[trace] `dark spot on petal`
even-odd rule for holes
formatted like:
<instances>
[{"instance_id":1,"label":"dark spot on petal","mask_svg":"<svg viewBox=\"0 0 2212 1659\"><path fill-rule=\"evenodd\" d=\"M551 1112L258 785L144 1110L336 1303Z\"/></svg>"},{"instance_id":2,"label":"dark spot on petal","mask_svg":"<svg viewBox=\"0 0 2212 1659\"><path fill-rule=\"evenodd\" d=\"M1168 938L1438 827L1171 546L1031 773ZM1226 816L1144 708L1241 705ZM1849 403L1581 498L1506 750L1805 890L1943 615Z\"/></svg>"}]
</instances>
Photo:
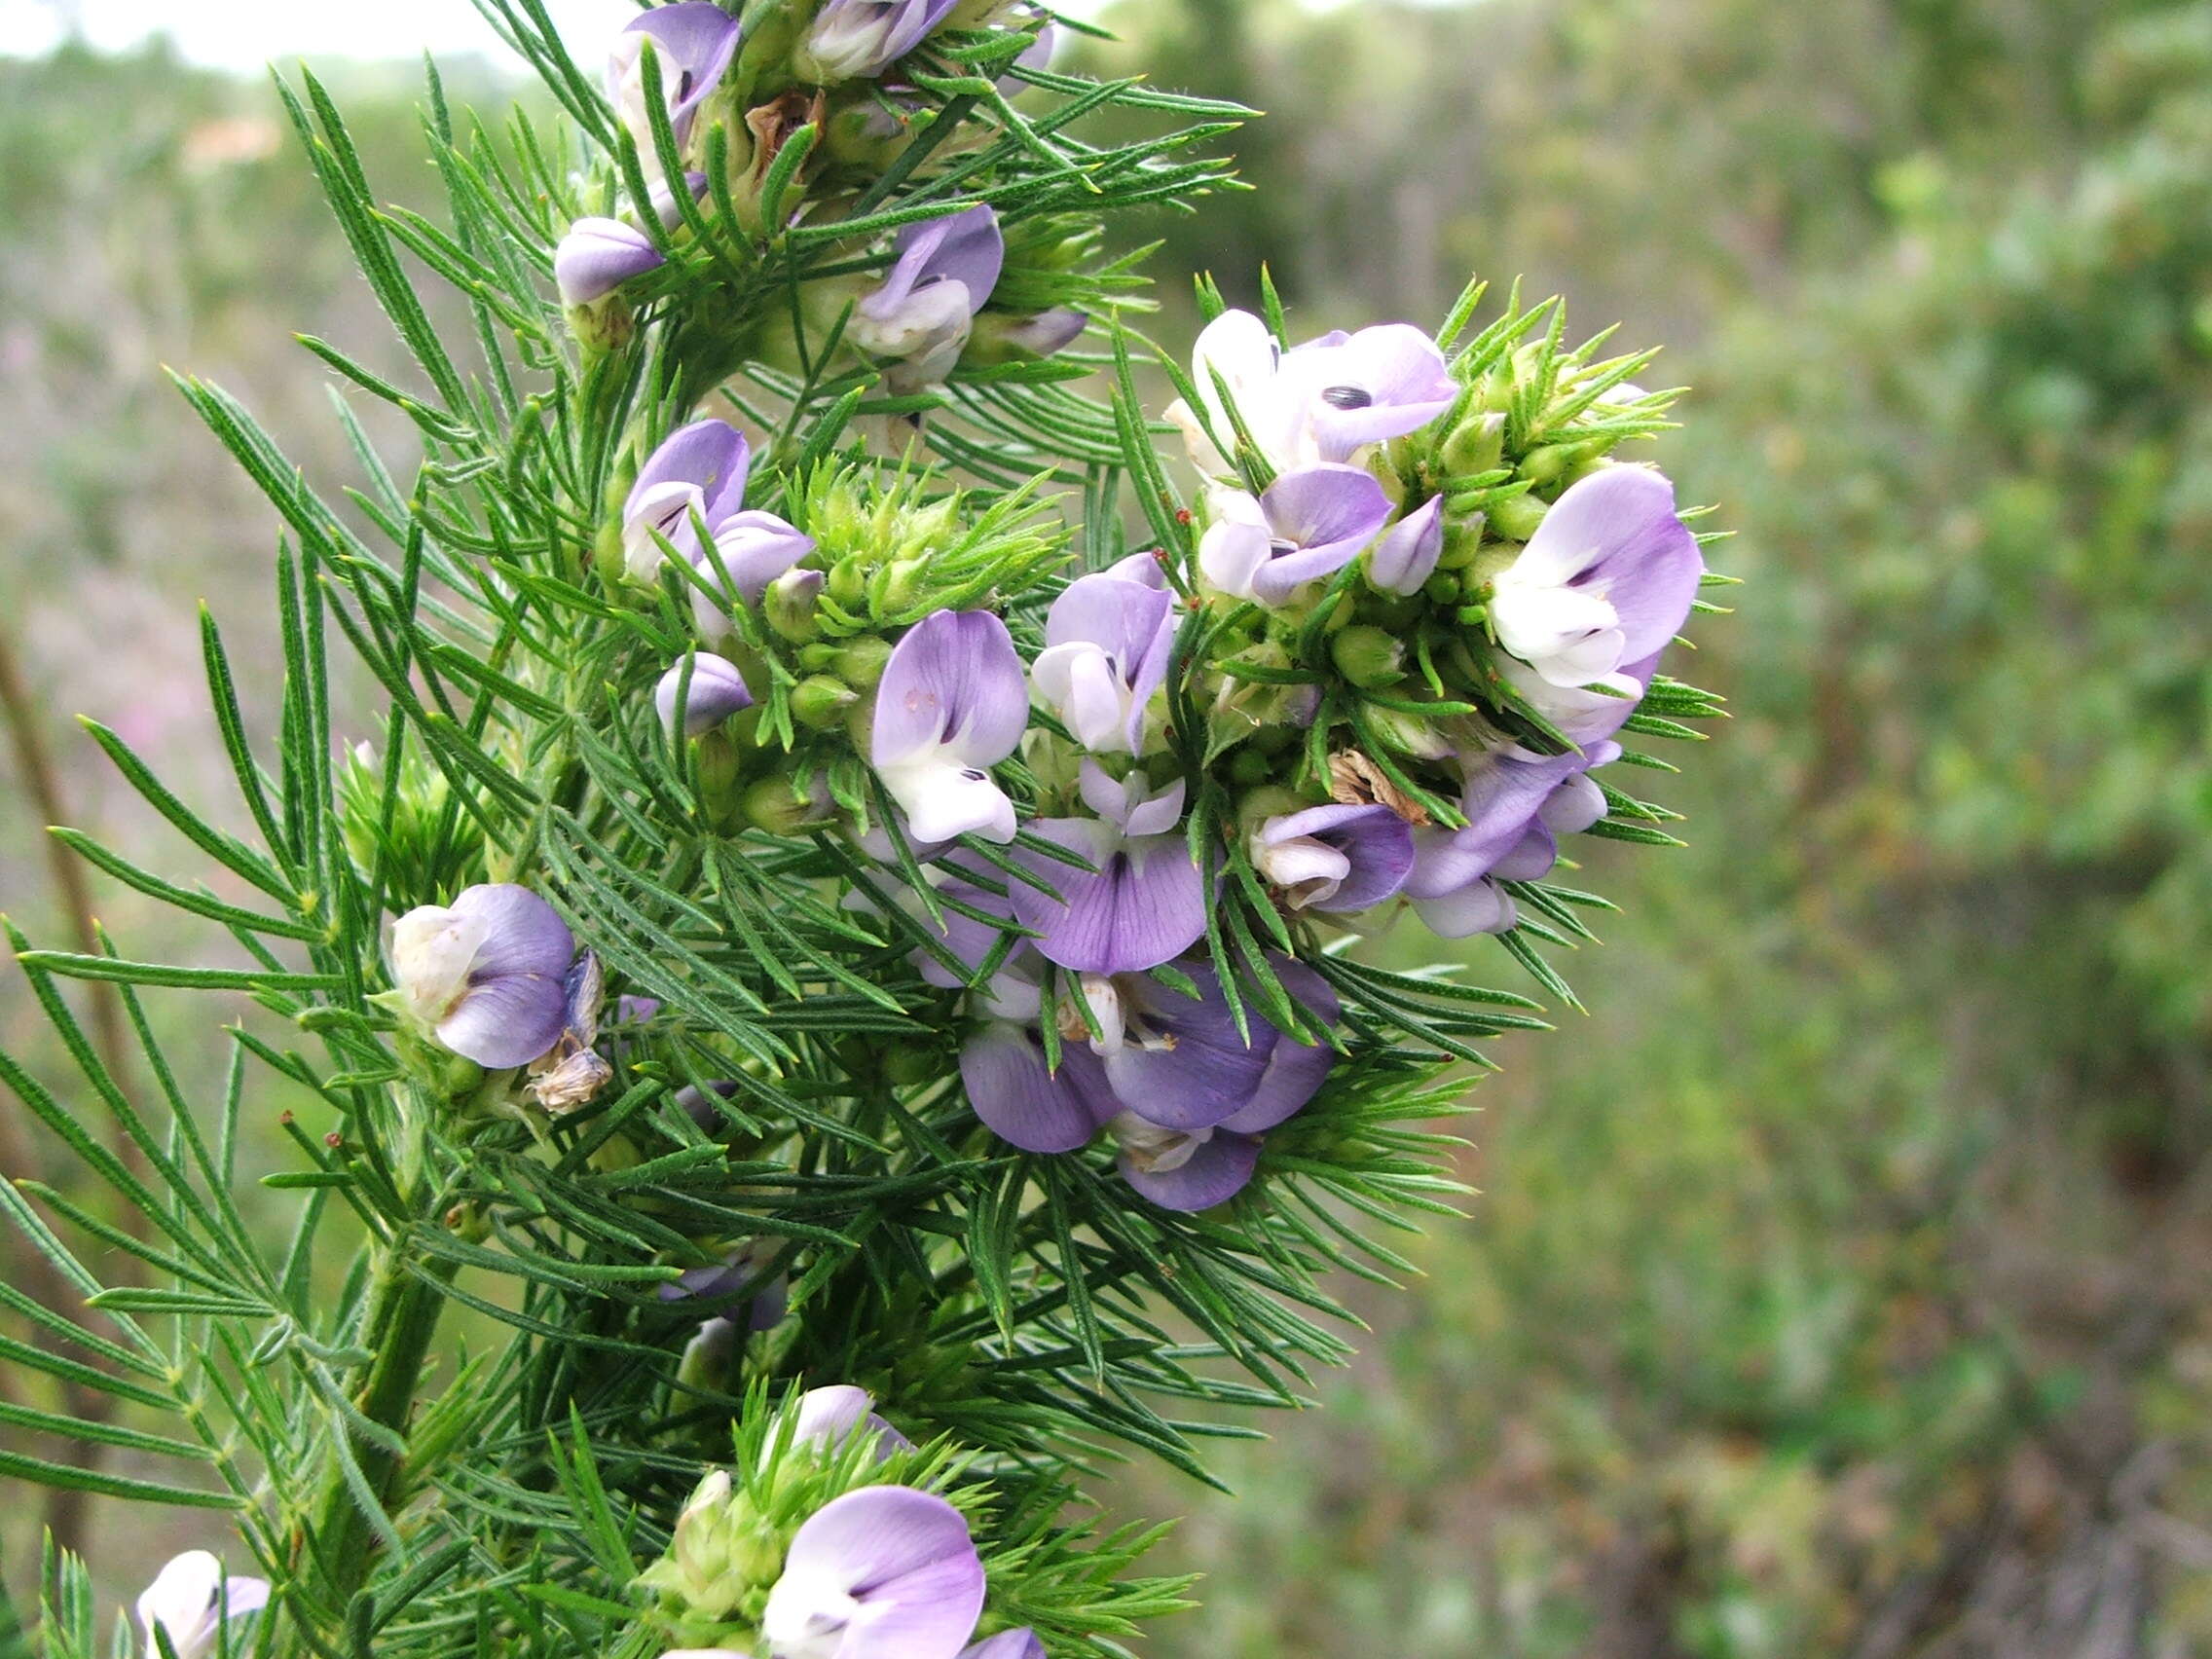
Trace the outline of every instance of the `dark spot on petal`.
<instances>
[{"instance_id":1,"label":"dark spot on petal","mask_svg":"<svg viewBox=\"0 0 2212 1659\"><path fill-rule=\"evenodd\" d=\"M1322 400L1340 411L1350 411L1362 409L1372 406L1374 401L1373 395L1363 388L1351 386L1339 386L1325 388L1321 394Z\"/></svg>"}]
</instances>

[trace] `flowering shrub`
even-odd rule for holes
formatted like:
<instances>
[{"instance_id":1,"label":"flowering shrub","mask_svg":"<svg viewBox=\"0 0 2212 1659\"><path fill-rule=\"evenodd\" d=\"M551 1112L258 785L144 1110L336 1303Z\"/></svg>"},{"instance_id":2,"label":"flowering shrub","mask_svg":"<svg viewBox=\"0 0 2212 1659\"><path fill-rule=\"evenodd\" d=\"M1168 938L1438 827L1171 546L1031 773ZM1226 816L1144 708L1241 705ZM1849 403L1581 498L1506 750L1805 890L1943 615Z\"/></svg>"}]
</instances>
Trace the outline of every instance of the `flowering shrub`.
<instances>
[{"instance_id":1,"label":"flowering shrub","mask_svg":"<svg viewBox=\"0 0 2212 1659\"><path fill-rule=\"evenodd\" d=\"M768 1659L992 1659L1106 1654L1187 1587L1133 1570L1154 1534L1071 1522L1079 1474L1117 1441L1200 1472L1184 1406L1288 1403L1307 1364L1344 1358L1323 1273L1396 1264L1363 1229L1451 1210L1442 1135L1483 1037L1534 1022L1531 998L1370 962L1361 942L1397 917L1448 940L1487 934L1553 999L1571 995L1540 949L1580 940L1594 897L1554 881L1567 835L1664 843L1667 815L1613 781L1714 703L1659 669L1709 577L1668 480L1617 449L1663 428L1669 397L1630 384L1649 359L1568 346L1557 304L1482 315L1478 283L1433 335L1402 321L1295 342L1271 290L1259 315L1219 303L1185 364L1136 332L1147 303L1105 216L1152 201L1199 203L1224 175L1194 149L1243 113L1199 99L1052 74L1047 22L1004 4L685 1L645 11L610 47L603 97L525 0L494 7L571 124L461 141L433 81L428 135L453 209L446 226L375 206L338 115L312 78L287 103L363 269L419 370L404 387L316 342L350 389L411 418L424 453L406 482L367 446L347 506L314 493L233 399L194 382L185 394L276 507L286 660L276 744L257 756L218 631L206 632L210 686L258 845L210 825L110 733L94 734L147 799L224 870L222 897L86 848L106 872L228 930L244 965L203 969L28 950L24 967L144 1174L11 1061L7 1082L112 1188L129 1227L55 1199L61 1223L138 1261L115 1287L12 1188L0 1204L89 1299L90 1310L21 1309L87 1357L11 1346L11 1363L171 1424L40 1411L41 1424L176 1463L159 1478L11 1457L31 1479L230 1514L240 1572L203 1549L171 1562L140 1601L141 1652L715 1654ZM162 1128L79 1040L57 977L238 992L257 1003L224 1101L185 1099L141 1018ZM273 1259L237 1207L234 1172L257 1069L290 1087L292 1242ZM55 1555L43 1634L55 1655L98 1645L83 1564ZM403 252L461 294L475 325L457 355L409 283ZM1159 119L1159 136L1103 150L1077 133L1106 104ZM376 710L334 696L334 638L383 690ZM1148 408L1145 364L1177 394Z\"/></svg>"}]
</instances>

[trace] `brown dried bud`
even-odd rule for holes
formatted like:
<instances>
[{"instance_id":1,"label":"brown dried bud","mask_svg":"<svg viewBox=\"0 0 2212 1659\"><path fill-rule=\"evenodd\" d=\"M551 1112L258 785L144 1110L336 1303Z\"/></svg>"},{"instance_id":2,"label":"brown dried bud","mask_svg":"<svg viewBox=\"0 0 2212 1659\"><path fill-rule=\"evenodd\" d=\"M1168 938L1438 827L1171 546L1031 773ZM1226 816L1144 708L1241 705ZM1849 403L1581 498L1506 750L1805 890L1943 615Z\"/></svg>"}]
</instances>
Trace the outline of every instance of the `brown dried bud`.
<instances>
[{"instance_id":1,"label":"brown dried bud","mask_svg":"<svg viewBox=\"0 0 2212 1659\"><path fill-rule=\"evenodd\" d=\"M1420 827L1430 824L1429 812L1407 796L1373 759L1356 750L1344 750L1332 755L1329 764L1332 799L1341 804L1382 804L1412 826Z\"/></svg>"}]
</instances>

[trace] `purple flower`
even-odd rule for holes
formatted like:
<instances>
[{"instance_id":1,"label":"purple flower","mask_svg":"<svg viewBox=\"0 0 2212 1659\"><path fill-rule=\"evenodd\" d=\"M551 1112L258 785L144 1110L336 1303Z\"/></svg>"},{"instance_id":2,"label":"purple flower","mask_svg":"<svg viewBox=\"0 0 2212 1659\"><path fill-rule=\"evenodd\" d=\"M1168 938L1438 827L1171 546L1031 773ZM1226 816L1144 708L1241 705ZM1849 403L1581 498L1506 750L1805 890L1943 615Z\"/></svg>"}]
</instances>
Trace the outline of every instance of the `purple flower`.
<instances>
[{"instance_id":1,"label":"purple flower","mask_svg":"<svg viewBox=\"0 0 2212 1659\"><path fill-rule=\"evenodd\" d=\"M1013 1145L1033 1153L1068 1153L1088 1144L1098 1129L1124 1108L1107 1084L1098 1058L1078 1039L1062 1042L1058 1073L1048 1067L1041 1040L1034 1030L1003 1019L985 1027L963 1046L959 1062L964 1086L977 1117L995 1133Z\"/></svg>"},{"instance_id":2,"label":"purple flower","mask_svg":"<svg viewBox=\"0 0 2212 1659\"><path fill-rule=\"evenodd\" d=\"M1160 1206L1180 1211L1198 1211L1226 1201L1250 1182L1265 1134L1303 1108L1319 1089L1335 1060L1334 1051L1325 1044L1309 1045L1272 1033L1258 1084L1238 1109L1216 1122L1175 1128L1159 1121L1161 1114L1133 1106L1106 1125L1121 1147L1119 1168L1130 1185ZM1341 1011L1335 993L1309 968L1282 958L1272 963L1286 989L1324 1026L1335 1024Z\"/></svg>"},{"instance_id":3,"label":"purple flower","mask_svg":"<svg viewBox=\"0 0 2212 1659\"><path fill-rule=\"evenodd\" d=\"M780 1240L770 1237L750 1239L727 1252L720 1263L685 1269L678 1279L660 1284L657 1294L661 1302L690 1304L692 1312L742 1323L751 1332L765 1331L781 1321L788 1308L788 1284L775 1266L784 1247Z\"/></svg>"},{"instance_id":4,"label":"purple flower","mask_svg":"<svg viewBox=\"0 0 2212 1659\"><path fill-rule=\"evenodd\" d=\"M989 775L989 769L1013 754L1027 724L1028 697L1021 660L1002 621L990 613L939 611L910 629L895 645L877 689L870 740L870 760L906 818L912 835L924 842L943 842L971 832L1000 843L1011 841L1017 830L1014 804Z\"/></svg>"},{"instance_id":5,"label":"purple flower","mask_svg":"<svg viewBox=\"0 0 2212 1659\"><path fill-rule=\"evenodd\" d=\"M913 1442L873 1412L873 1398L867 1391L850 1383L810 1388L799 1400L792 1443L816 1447L831 1453L839 1452L857 1436L866 1436L873 1442L877 1463L900 1452L913 1450Z\"/></svg>"},{"instance_id":6,"label":"purple flower","mask_svg":"<svg viewBox=\"0 0 2212 1659\"><path fill-rule=\"evenodd\" d=\"M160 1654L163 1635L177 1659L203 1659L220 1646L224 1625L265 1607L272 1591L269 1582L257 1577L226 1576L220 1560L208 1551L191 1550L172 1558L136 1601L136 1611L144 1632L147 1654Z\"/></svg>"},{"instance_id":7,"label":"purple flower","mask_svg":"<svg viewBox=\"0 0 2212 1659\"><path fill-rule=\"evenodd\" d=\"M1232 444L1235 430L1221 394L1224 385L1238 418L1264 459L1279 471L1350 460L1363 446L1418 430L1444 414L1459 390L1433 340L1409 324L1393 324L1329 335L1285 353L1260 317L1232 310L1204 328L1195 346L1192 376L1204 415L1180 400L1167 410L1167 419L1182 429L1193 463L1211 476L1232 471L1220 445Z\"/></svg>"},{"instance_id":8,"label":"purple flower","mask_svg":"<svg viewBox=\"0 0 2212 1659\"><path fill-rule=\"evenodd\" d=\"M554 275L563 304L572 307L588 305L601 299L634 277L662 266L666 259L640 231L614 218L588 217L577 220L554 250Z\"/></svg>"},{"instance_id":9,"label":"purple flower","mask_svg":"<svg viewBox=\"0 0 2212 1659\"><path fill-rule=\"evenodd\" d=\"M1119 784L1092 761L1084 761L1081 791L1097 819L1041 819L1031 826L1036 833L1075 852L1094 867L1092 873L1032 854L1024 862L1058 897L1018 881L1012 886L1013 911L1022 926L1039 934L1035 948L1050 961L1078 972L1108 975L1141 971L1178 956L1205 931L1207 884L1177 827L1183 811L1185 785L1178 779L1157 795L1150 793L1140 772Z\"/></svg>"},{"instance_id":10,"label":"purple flower","mask_svg":"<svg viewBox=\"0 0 2212 1659\"><path fill-rule=\"evenodd\" d=\"M1208 582L1223 593L1273 607L1285 604L1302 585L1333 574L1355 557L1386 523L1391 507L1375 476L1351 465L1323 463L1280 474L1259 498L1235 492L1223 495L1220 514L1204 533L1199 549L1200 569Z\"/></svg>"},{"instance_id":11,"label":"purple flower","mask_svg":"<svg viewBox=\"0 0 2212 1659\"><path fill-rule=\"evenodd\" d=\"M823 84L875 76L913 50L950 13L956 0L828 0L819 11L800 49L799 63L802 73Z\"/></svg>"},{"instance_id":12,"label":"purple flower","mask_svg":"<svg viewBox=\"0 0 2212 1659\"><path fill-rule=\"evenodd\" d=\"M525 1065L550 1051L568 1030L568 994L565 981L576 951L571 931L545 901L520 885L496 884L466 888L450 906L424 905L395 922L390 952L395 980L408 1012L451 1051L494 1070Z\"/></svg>"},{"instance_id":13,"label":"purple flower","mask_svg":"<svg viewBox=\"0 0 2212 1659\"><path fill-rule=\"evenodd\" d=\"M737 49L741 30L737 19L708 0L686 0L650 9L632 20L616 38L607 63L608 92L622 125L631 135L649 179L658 176L658 161L645 97L642 59L647 43L654 48L663 99L673 135L680 147L685 142L700 105L719 85Z\"/></svg>"},{"instance_id":14,"label":"purple flower","mask_svg":"<svg viewBox=\"0 0 2212 1659\"><path fill-rule=\"evenodd\" d=\"M992 208L982 204L954 214L906 226L897 234L895 262L881 284L858 304L849 331L859 349L894 362L885 379L894 390L909 391L940 383L955 365L972 332L975 317L996 286L1004 262L1004 242Z\"/></svg>"},{"instance_id":15,"label":"purple flower","mask_svg":"<svg viewBox=\"0 0 2212 1659\"><path fill-rule=\"evenodd\" d=\"M739 670L724 658L711 653L694 652L689 655L689 678L685 684L685 663L678 663L665 672L655 687L655 706L664 726L674 730L678 717L677 703L680 692L684 696L682 730L685 738L697 738L742 710L753 706L754 700Z\"/></svg>"},{"instance_id":16,"label":"purple flower","mask_svg":"<svg viewBox=\"0 0 2212 1659\"><path fill-rule=\"evenodd\" d=\"M1335 913L1364 910L1391 899L1404 884L1416 859L1412 827L1389 807L1381 804L1321 806L1266 820L1251 836L1251 857L1261 876L1280 890L1289 907Z\"/></svg>"},{"instance_id":17,"label":"purple flower","mask_svg":"<svg viewBox=\"0 0 2212 1659\"><path fill-rule=\"evenodd\" d=\"M769 1593L760 1627L774 1659L957 1659L972 1634L985 1598L985 1573L960 1511L940 1497L905 1486L865 1487L830 1501L802 1524L787 1551L783 1573Z\"/></svg>"},{"instance_id":18,"label":"purple flower","mask_svg":"<svg viewBox=\"0 0 2212 1659\"><path fill-rule=\"evenodd\" d=\"M694 564L701 555L694 518L711 527L734 517L742 507L750 467L749 444L743 434L725 422L710 418L690 424L668 436L645 461L625 500L622 514L624 564L633 578L643 582L655 580L663 556L660 544L664 539Z\"/></svg>"},{"instance_id":19,"label":"purple flower","mask_svg":"<svg viewBox=\"0 0 2212 1659\"><path fill-rule=\"evenodd\" d=\"M1007 329L1003 338L1017 348L1042 357L1051 356L1072 344L1083 335L1088 323L1088 314L1063 306L1040 313Z\"/></svg>"},{"instance_id":20,"label":"purple flower","mask_svg":"<svg viewBox=\"0 0 2212 1659\"><path fill-rule=\"evenodd\" d=\"M1543 682L1562 688L1583 687L1619 672L1623 665L1657 656L1683 624L1695 598L1704 566L1694 537L1676 513L1674 486L1660 473L1641 466L1613 465L1574 484L1554 503L1516 561L1493 577L1487 610L1494 636L1502 649L1530 665Z\"/></svg>"},{"instance_id":21,"label":"purple flower","mask_svg":"<svg viewBox=\"0 0 2212 1659\"><path fill-rule=\"evenodd\" d=\"M1587 773L1619 757L1618 745L1600 741L1583 751L1545 757L1512 746L1469 761L1461 805L1468 824L1456 830L1422 830L1417 837L1417 859L1403 888L1425 923L1444 938L1499 931L1514 925L1514 908L1497 882L1541 879L1557 862L1557 835L1584 830L1606 814L1604 793Z\"/></svg>"},{"instance_id":22,"label":"purple flower","mask_svg":"<svg viewBox=\"0 0 2212 1659\"><path fill-rule=\"evenodd\" d=\"M1031 667L1036 689L1079 742L1093 753L1142 753L1146 711L1153 693L1164 682L1174 633L1174 603L1157 558L1145 552L1123 560L1107 571L1077 578L1055 601L1047 619L1047 646Z\"/></svg>"},{"instance_id":23,"label":"purple flower","mask_svg":"<svg viewBox=\"0 0 2212 1659\"><path fill-rule=\"evenodd\" d=\"M1368 555L1368 579L1378 591L1407 597L1418 594L1436 570L1444 545L1443 498L1437 496L1392 526Z\"/></svg>"},{"instance_id":24,"label":"purple flower","mask_svg":"<svg viewBox=\"0 0 2212 1659\"><path fill-rule=\"evenodd\" d=\"M966 1648L958 1659L1048 1659L1040 1640L1029 1627L1018 1627L986 1639Z\"/></svg>"}]
</instances>

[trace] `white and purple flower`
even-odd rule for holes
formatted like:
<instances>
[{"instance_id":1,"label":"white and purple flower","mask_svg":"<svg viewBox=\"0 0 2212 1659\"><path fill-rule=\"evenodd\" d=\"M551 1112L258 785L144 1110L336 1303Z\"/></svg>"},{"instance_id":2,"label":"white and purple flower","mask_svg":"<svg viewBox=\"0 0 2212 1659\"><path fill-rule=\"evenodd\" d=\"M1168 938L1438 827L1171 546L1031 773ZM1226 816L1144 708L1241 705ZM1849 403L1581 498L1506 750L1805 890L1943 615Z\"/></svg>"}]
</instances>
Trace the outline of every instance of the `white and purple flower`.
<instances>
[{"instance_id":1,"label":"white and purple flower","mask_svg":"<svg viewBox=\"0 0 2212 1659\"><path fill-rule=\"evenodd\" d=\"M1282 473L1258 497L1229 490L1215 494L1215 517L1201 538L1198 556L1201 572L1210 586L1223 593L1276 608L1290 602L1306 584L1330 576L1356 557L1385 525L1392 509L1380 482L1363 468L1335 463L1319 463Z\"/></svg>"},{"instance_id":2,"label":"white and purple flower","mask_svg":"<svg viewBox=\"0 0 2212 1659\"><path fill-rule=\"evenodd\" d=\"M799 1399L792 1444L814 1447L834 1454L859 1437L866 1437L873 1445L875 1460L880 1463L899 1452L913 1450L913 1442L874 1412L872 1395L853 1384L832 1384L808 1389Z\"/></svg>"},{"instance_id":3,"label":"white and purple flower","mask_svg":"<svg viewBox=\"0 0 2212 1659\"><path fill-rule=\"evenodd\" d=\"M1427 335L1408 324L1384 324L1351 333L1336 332L1285 351L1259 316L1230 310L1202 330L1194 349L1192 378L1204 415L1180 399L1167 410L1167 419L1181 428L1193 463L1213 478L1233 471L1221 445L1234 445L1235 428L1222 396L1223 388L1262 458L1277 471L1351 460L1368 445L1416 431L1445 414L1459 392L1439 349Z\"/></svg>"},{"instance_id":4,"label":"white and purple flower","mask_svg":"<svg viewBox=\"0 0 2212 1659\"><path fill-rule=\"evenodd\" d=\"M1624 666L1656 657L1686 621L1704 570L1695 537L1677 514L1674 486L1661 473L1640 466L1613 464L1574 484L1552 505L1516 560L1493 578L1488 606L1491 627L1499 646L1552 687L1574 688L1610 682Z\"/></svg>"},{"instance_id":5,"label":"white and purple flower","mask_svg":"<svg viewBox=\"0 0 2212 1659\"><path fill-rule=\"evenodd\" d=\"M909 835L924 843L942 843L969 832L1004 844L1017 831L1014 805L989 774L991 768L1012 755L1027 725L1028 694L1021 660L1002 620L987 611L939 611L914 626L895 645L877 690L870 736L870 761L906 818Z\"/></svg>"},{"instance_id":6,"label":"white and purple flower","mask_svg":"<svg viewBox=\"0 0 2212 1659\"><path fill-rule=\"evenodd\" d=\"M741 31L738 20L710 0L683 0L677 4L653 7L633 19L617 36L609 52L607 73L608 93L623 126L633 139L648 180L659 179L659 166L641 61L648 43L654 51L664 108L677 145L683 146L703 101L716 90L738 49Z\"/></svg>"},{"instance_id":7,"label":"white and purple flower","mask_svg":"<svg viewBox=\"0 0 2212 1659\"><path fill-rule=\"evenodd\" d=\"M203 1659L220 1646L224 1625L264 1608L271 1596L271 1583L258 1577L226 1575L219 1558L204 1550L192 1550L172 1558L136 1601L136 1612L145 1634L146 1654L161 1654L163 1637L177 1659Z\"/></svg>"},{"instance_id":8,"label":"white and purple flower","mask_svg":"<svg viewBox=\"0 0 2212 1659\"><path fill-rule=\"evenodd\" d=\"M1444 547L1443 498L1437 496L1394 524L1368 553L1367 574L1370 584L1381 592L1407 598L1419 593L1436 571Z\"/></svg>"},{"instance_id":9,"label":"white and purple flower","mask_svg":"<svg viewBox=\"0 0 2212 1659\"><path fill-rule=\"evenodd\" d=\"M625 571L642 584L655 581L669 547L690 564L724 604L719 608L710 593L692 590L694 620L710 639L730 631L725 607L759 605L769 588L814 551L814 540L773 513L743 507L750 469L750 447L743 434L725 422L708 417L671 433L647 458L626 498L621 519ZM712 550L699 538L698 526L704 524Z\"/></svg>"},{"instance_id":10,"label":"white and purple flower","mask_svg":"<svg viewBox=\"0 0 2212 1659\"><path fill-rule=\"evenodd\" d=\"M890 362L885 381L894 391L909 392L941 383L957 362L971 336L975 317L995 290L1004 262L1004 242L993 209L982 204L958 213L906 226L897 234L894 264L879 286L857 304L849 334L858 349Z\"/></svg>"},{"instance_id":11,"label":"white and purple flower","mask_svg":"<svg viewBox=\"0 0 2212 1659\"><path fill-rule=\"evenodd\" d=\"M1583 751L1546 756L1510 745L1469 761L1461 806L1468 822L1458 830L1426 830L1418 833L1416 859L1403 890L1425 924L1442 937L1456 938L1509 929L1515 922L1514 903L1498 883L1541 879L1557 864L1559 835L1584 830L1606 815L1605 793L1587 773L1619 757L1619 745L1598 741Z\"/></svg>"},{"instance_id":12,"label":"white and purple flower","mask_svg":"<svg viewBox=\"0 0 2212 1659\"><path fill-rule=\"evenodd\" d=\"M1077 854L1093 867L1088 872L1034 854L1024 862L1055 894L1017 881L1011 890L1014 917L1037 935L1036 949L1051 962L1079 973L1112 975L1145 970L1181 954L1204 934L1208 882L1194 860L1186 838L1177 831L1184 808L1185 785L1180 778L1155 793L1138 771L1119 782L1088 758L1081 769L1081 793L1096 817L1037 820L1033 832Z\"/></svg>"},{"instance_id":13,"label":"white and purple flower","mask_svg":"<svg viewBox=\"0 0 2212 1659\"><path fill-rule=\"evenodd\" d=\"M594 304L633 278L662 266L666 259L641 231L618 220L603 217L578 218L557 245L553 262L556 284L564 305L573 307Z\"/></svg>"},{"instance_id":14,"label":"white and purple flower","mask_svg":"<svg viewBox=\"0 0 2212 1659\"><path fill-rule=\"evenodd\" d=\"M1389 901L1405 884L1416 859L1413 828L1387 805L1338 804L1319 806L1265 820L1250 836L1250 854L1257 872L1278 890L1287 907L1332 913L1358 912Z\"/></svg>"},{"instance_id":15,"label":"white and purple flower","mask_svg":"<svg viewBox=\"0 0 2212 1659\"><path fill-rule=\"evenodd\" d=\"M760 1626L772 1659L958 1659L972 1636L985 1598L985 1573L964 1517L941 1497L906 1486L863 1487L830 1501L800 1526L787 1552L782 1575L770 1590Z\"/></svg>"},{"instance_id":16,"label":"white and purple flower","mask_svg":"<svg viewBox=\"0 0 2212 1659\"><path fill-rule=\"evenodd\" d=\"M795 59L802 75L821 84L874 77L904 56L943 21L957 0L827 0L817 13Z\"/></svg>"},{"instance_id":17,"label":"white and purple flower","mask_svg":"<svg viewBox=\"0 0 2212 1659\"><path fill-rule=\"evenodd\" d=\"M493 1070L526 1065L547 1053L567 1034L569 1018L568 976L576 954L572 934L548 903L529 889L510 883L465 888L450 906L424 905L403 914L394 925L390 952L394 977L405 1009L447 1049Z\"/></svg>"},{"instance_id":18,"label":"white and purple flower","mask_svg":"<svg viewBox=\"0 0 2212 1659\"><path fill-rule=\"evenodd\" d=\"M1030 670L1038 693L1083 746L1093 754L1142 754L1147 710L1153 695L1164 682L1174 635L1174 601L1158 561L1150 552L1129 556L1107 570L1078 578L1054 601L1047 619L1046 644Z\"/></svg>"},{"instance_id":19,"label":"white and purple flower","mask_svg":"<svg viewBox=\"0 0 2212 1659\"><path fill-rule=\"evenodd\" d=\"M679 695L682 696L682 730L685 738L696 738L719 725L731 716L753 705L755 700L737 667L719 655L694 651L685 659L667 670L655 686L655 706L663 726L673 731L677 727Z\"/></svg>"}]
</instances>

